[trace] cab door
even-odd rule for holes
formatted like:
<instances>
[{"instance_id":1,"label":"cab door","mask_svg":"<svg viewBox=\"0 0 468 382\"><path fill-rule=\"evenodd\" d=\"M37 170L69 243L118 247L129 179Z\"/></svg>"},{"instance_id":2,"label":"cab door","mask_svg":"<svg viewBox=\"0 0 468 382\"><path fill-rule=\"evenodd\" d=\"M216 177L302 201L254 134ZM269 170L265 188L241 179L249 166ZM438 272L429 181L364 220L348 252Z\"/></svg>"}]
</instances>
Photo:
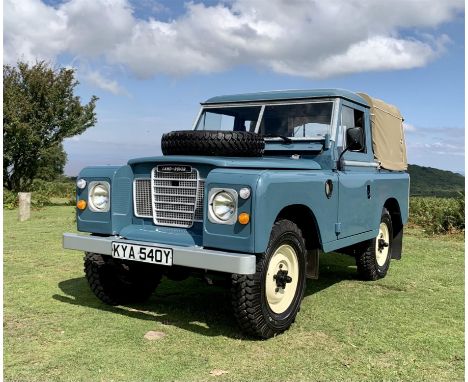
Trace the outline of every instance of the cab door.
<instances>
[{"instance_id":1,"label":"cab door","mask_svg":"<svg viewBox=\"0 0 468 382\"><path fill-rule=\"evenodd\" d=\"M363 149L359 151L348 151L343 154L341 168L338 172L338 185L339 189L337 238L339 239L376 229L371 226L376 207L373 196L373 179L377 171L377 167L373 156L369 120L369 109L353 103L342 101L337 134L337 140L338 154L346 148L346 129L353 127L358 127L362 129L365 144Z\"/></svg>"}]
</instances>

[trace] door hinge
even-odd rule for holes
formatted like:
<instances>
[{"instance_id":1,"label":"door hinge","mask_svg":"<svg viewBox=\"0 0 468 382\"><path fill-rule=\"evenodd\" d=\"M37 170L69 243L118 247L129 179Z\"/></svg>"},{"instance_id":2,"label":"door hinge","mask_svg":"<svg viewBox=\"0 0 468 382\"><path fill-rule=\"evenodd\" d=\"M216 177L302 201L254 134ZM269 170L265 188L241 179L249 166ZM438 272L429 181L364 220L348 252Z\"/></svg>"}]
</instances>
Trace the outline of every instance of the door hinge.
<instances>
[{"instance_id":1,"label":"door hinge","mask_svg":"<svg viewBox=\"0 0 468 382\"><path fill-rule=\"evenodd\" d=\"M341 232L341 223L339 222L340 223L335 223L335 234L338 236Z\"/></svg>"}]
</instances>

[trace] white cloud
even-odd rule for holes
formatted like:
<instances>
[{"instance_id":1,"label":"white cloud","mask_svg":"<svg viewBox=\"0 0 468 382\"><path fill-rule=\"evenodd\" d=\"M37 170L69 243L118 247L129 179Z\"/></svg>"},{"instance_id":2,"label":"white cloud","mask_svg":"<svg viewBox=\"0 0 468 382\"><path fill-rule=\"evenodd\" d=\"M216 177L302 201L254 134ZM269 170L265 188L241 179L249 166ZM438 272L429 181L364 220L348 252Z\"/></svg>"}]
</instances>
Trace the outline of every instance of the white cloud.
<instances>
[{"instance_id":1,"label":"white cloud","mask_svg":"<svg viewBox=\"0 0 468 382\"><path fill-rule=\"evenodd\" d=\"M465 141L464 136L465 132L463 128L435 128L413 127L413 129L406 128L406 142L408 158L409 163L415 163L428 166L447 169L457 172L464 172Z\"/></svg>"},{"instance_id":2,"label":"white cloud","mask_svg":"<svg viewBox=\"0 0 468 382\"><path fill-rule=\"evenodd\" d=\"M447 36L437 35L433 28L452 19L464 11L464 0L448 0L436 2L429 0L368 0L354 1L332 0L328 1L306 0L229 0L210 7L200 3L187 3L185 13L172 21L136 18L130 3L125 0L71 0L55 7L48 6L37 0L6 0L4 7L4 61L10 64L20 57L29 60L37 58L54 59L58 54L67 53L82 60L105 59L107 63L126 66L139 77L147 77L160 73L175 75L221 71L240 64L246 64L269 68L278 73L316 78L366 71L406 69L424 66L440 54L448 42ZM408 29L433 32L409 37L400 32ZM110 91L115 91L116 86L108 82L103 84ZM94 81L103 85L102 78Z\"/></svg>"},{"instance_id":3,"label":"white cloud","mask_svg":"<svg viewBox=\"0 0 468 382\"><path fill-rule=\"evenodd\" d=\"M415 132L416 130L415 126L414 125L403 122L403 127L406 133L411 132Z\"/></svg>"},{"instance_id":4,"label":"white cloud","mask_svg":"<svg viewBox=\"0 0 468 382\"><path fill-rule=\"evenodd\" d=\"M67 22L67 29L66 33L67 49L74 54L88 57L97 56L110 50L120 41L125 40L131 32L134 26L136 21L132 15L132 10L125 0L72 0L61 5L57 12L64 14Z\"/></svg>"},{"instance_id":5,"label":"white cloud","mask_svg":"<svg viewBox=\"0 0 468 382\"><path fill-rule=\"evenodd\" d=\"M109 79L105 77L98 71L94 70L87 72L84 76L86 80L97 87L116 95L120 95L123 94L128 95L128 92L120 86L116 80Z\"/></svg>"},{"instance_id":6,"label":"white cloud","mask_svg":"<svg viewBox=\"0 0 468 382\"><path fill-rule=\"evenodd\" d=\"M4 54L3 58L5 63L13 63L18 59L22 59L30 61L37 59L54 59L57 54L67 50L66 31L67 33L66 17L62 12L46 5L39 1L19 1L7 0L4 4L4 14L3 18L4 26Z\"/></svg>"}]
</instances>

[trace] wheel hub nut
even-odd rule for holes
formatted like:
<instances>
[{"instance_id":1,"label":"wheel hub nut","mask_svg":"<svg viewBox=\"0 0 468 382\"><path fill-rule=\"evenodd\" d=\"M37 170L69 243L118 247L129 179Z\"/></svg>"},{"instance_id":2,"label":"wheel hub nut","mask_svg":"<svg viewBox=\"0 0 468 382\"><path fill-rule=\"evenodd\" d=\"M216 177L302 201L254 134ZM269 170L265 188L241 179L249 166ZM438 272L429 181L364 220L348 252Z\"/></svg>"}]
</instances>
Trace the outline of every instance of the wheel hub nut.
<instances>
[{"instance_id":1,"label":"wheel hub nut","mask_svg":"<svg viewBox=\"0 0 468 382\"><path fill-rule=\"evenodd\" d=\"M384 248L388 247L389 245L384 239L380 238L378 241L378 248L380 252L382 252Z\"/></svg>"},{"instance_id":2,"label":"wheel hub nut","mask_svg":"<svg viewBox=\"0 0 468 382\"><path fill-rule=\"evenodd\" d=\"M273 275L273 278L276 282L277 287L280 288L284 289L285 288L287 283L291 283L292 282L292 278L289 276L288 275L288 271L286 270L279 270L277 274Z\"/></svg>"}]
</instances>

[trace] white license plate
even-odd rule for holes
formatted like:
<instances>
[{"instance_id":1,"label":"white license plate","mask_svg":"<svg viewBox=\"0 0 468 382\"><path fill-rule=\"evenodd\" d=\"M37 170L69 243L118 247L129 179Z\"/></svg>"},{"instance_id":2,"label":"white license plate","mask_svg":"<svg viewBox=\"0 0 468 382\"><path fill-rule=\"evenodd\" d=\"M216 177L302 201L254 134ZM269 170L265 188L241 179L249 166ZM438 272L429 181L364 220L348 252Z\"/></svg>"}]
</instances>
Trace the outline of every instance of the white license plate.
<instances>
[{"instance_id":1,"label":"white license plate","mask_svg":"<svg viewBox=\"0 0 468 382\"><path fill-rule=\"evenodd\" d=\"M171 266L173 259L173 251L171 248L167 248L152 246L146 246L116 242L112 242L112 257L121 259L144 262L162 265Z\"/></svg>"}]
</instances>

